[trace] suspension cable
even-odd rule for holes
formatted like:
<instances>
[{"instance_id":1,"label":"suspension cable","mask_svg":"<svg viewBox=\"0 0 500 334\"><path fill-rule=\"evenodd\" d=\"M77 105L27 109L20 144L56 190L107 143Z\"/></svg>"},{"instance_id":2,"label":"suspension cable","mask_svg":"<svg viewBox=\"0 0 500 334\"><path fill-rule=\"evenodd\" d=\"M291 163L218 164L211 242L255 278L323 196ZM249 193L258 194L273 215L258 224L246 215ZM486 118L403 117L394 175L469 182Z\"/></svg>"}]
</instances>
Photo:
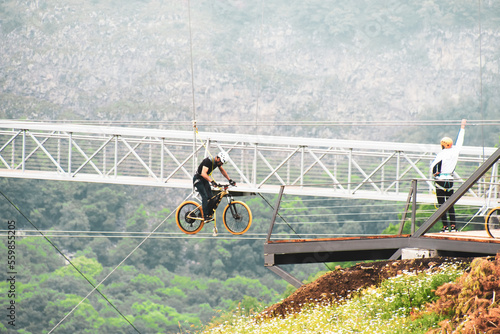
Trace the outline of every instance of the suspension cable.
<instances>
[{"instance_id":1,"label":"suspension cable","mask_svg":"<svg viewBox=\"0 0 500 334\"><path fill-rule=\"evenodd\" d=\"M194 75L193 54L193 47L192 32L191 15L191 11L190 0L188 0L187 4L188 6L188 22L189 30L190 52L190 59L191 77L191 81L192 101L192 105L193 121L197 120L196 119L195 100Z\"/></svg>"},{"instance_id":2,"label":"suspension cable","mask_svg":"<svg viewBox=\"0 0 500 334\"><path fill-rule=\"evenodd\" d=\"M483 90L483 84L482 79L483 75L482 66L482 32L481 9L481 0L478 0L478 6L479 38L479 69L480 91L480 112L482 124L481 125L481 133L483 153L482 158L483 156L483 163L485 160L485 144L484 129L484 125Z\"/></svg>"}]
</instances>

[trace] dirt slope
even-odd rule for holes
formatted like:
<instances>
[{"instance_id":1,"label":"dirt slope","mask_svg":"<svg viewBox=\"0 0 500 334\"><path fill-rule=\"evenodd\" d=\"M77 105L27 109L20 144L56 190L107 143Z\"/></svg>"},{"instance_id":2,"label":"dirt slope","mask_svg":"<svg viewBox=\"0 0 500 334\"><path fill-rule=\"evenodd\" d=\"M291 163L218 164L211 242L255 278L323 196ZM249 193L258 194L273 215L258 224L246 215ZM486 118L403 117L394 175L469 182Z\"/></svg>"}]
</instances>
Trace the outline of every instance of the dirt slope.
<instances>
[{"instance_id":1,"label":"dirt slope","mask_svg":"<svg viewBox=\"0 0 500 334\"><path fill-rule=\"evenodd\" d=\"M390 261L382 261L358 264L350 268L343 269L339 268L322 276L314 282L303 286L298 289L291 295L280 303L273 305L261 313L261 316L268 317L283 317L291 313L300 312L303 306L313 303L328 303L332 301L337 301L347 297L353 292L359 289L379 284L382 280L395 276L404 272L419 272L438 267L444 263L462 263L466 265L470 264L473 258L440 258L430 258Z\"/></svg>"}]
</instances>

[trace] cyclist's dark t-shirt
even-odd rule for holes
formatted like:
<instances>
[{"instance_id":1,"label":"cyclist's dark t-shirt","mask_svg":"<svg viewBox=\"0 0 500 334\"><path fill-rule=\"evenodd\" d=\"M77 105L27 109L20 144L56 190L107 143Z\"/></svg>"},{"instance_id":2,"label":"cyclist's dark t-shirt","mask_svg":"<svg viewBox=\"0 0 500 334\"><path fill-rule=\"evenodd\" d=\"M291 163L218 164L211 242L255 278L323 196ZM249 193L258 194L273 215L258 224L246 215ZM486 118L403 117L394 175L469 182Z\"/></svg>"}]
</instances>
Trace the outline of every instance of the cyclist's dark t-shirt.
<instances>
[{"instance_id":1,"label":"cyclist's dark t-shirt","mask_svg":"<svg viewBox=\"0 0 500 334\"><path fill-rule=\"evenodd\" d=\"M210 157L208 157L204 159L199 166L197 172L197 174L201 174L203 167L207 167L208 169L207 174L210 175L214 169L218 167L212 160Z\"/></svg>"}]
</instances>

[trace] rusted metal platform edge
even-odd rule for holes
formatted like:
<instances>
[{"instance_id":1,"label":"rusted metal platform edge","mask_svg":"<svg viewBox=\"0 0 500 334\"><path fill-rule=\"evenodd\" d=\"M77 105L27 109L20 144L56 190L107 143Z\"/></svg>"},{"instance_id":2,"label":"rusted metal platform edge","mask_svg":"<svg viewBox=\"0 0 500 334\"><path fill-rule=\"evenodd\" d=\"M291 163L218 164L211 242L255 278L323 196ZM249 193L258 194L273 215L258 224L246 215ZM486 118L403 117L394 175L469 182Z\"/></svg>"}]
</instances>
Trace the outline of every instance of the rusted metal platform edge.
<instances>
[{"instance_id":1,"label":"rusted metal platform edge","mask_svg":"<svg viewBox=\"0 0 500 334\"><path fill-rule=\"evenodd\" d=\"M409 238L412 236L408 234L404 235L385 235L367 236L351 237L329 238L300 239L291 239L269 240L268 244L291 243L317 242L330 241L348 241L361 240L380 239L403 238ZM478 236L476 237L468 236L470 235L463 236L458 233L431 233L423 236L420 238L432 238L444 240L450 240L471 241L475 242L500 243L500 239L496 239L489 237Z\"/></svg>"},{"instance_id":2,"label":"rusted metal platform edge","mask_svg":"<svg viewBox=\"0 0 500 334\"><path fill-rule=\"evenodd\" d=\"M468 235L463 236L459 234L447 233L443 234L439 233L427 234L421 237L422 238L430 238L444 240L452 240L463 241L474 242L489 243L493 243L500 244L500 239L497 239L489 237L472 237Z\"/></svg>"},{"instance_id":3,"label":"rusted metal platform edge","mask_svg":"<svg viewBox=\"0 0 500 334\"><path fill-rule=\"evenodd\" d=\"M264 244L264 251L265 265L270 266L284 264L293 264L371 260L380 260L392 258L402 249L409 248L436 250L440 256L465 257L472 257L493 255L500 251L500 239L482 238L478 239L449 235L434 234L427 236L413 237L409 235L372 236L368 237L353 237L322 239L271 240Z\"/></svg>"}]
</instances>

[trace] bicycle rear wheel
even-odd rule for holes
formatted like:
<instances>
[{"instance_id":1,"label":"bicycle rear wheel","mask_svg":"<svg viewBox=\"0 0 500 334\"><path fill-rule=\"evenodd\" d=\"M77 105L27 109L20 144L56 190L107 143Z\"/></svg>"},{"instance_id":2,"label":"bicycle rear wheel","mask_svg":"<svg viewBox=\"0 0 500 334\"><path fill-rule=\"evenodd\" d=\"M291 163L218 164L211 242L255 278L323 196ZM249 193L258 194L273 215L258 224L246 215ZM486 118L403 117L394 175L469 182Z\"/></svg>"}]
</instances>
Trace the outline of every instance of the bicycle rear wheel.
<instances>
[{"instance_id":1,"label":"bicycle rear wheel","mask_svg":"<svg viewBox=\"0 0 500 334\"><path fill-rule=\"evenodd\" d=\"M236 235L240 235L246 232L250 228L252 220L252 215L249 207L245 203L238 201L233 201L226 206L223 213L223 221L224 225L229 232Z\"/></svg>"},{"instance_id":2,"label":"bicycle rear wheel","mask_svg":"<svg viewBox=\"0 0 500 334\"><path fill-rule=\"evenodd\" d=\"M201 230L204 226L203 213L201 206L199 203L192 201L186 201L179 206L176 212L176 222L179 228L182 231L187 234L195 234Z\"/></svg>"},{"instance_id":3,"label":"bicycle rear wheel","mask_svg":"<svg viewBox=\"0 0 500 334\"><path fill-rule=\"evenodd\" d=\"M485 228L489 236L493 238L500 238L500 207L495 207L489 211L485 218Z\"/></svg>"}]
</instances>

